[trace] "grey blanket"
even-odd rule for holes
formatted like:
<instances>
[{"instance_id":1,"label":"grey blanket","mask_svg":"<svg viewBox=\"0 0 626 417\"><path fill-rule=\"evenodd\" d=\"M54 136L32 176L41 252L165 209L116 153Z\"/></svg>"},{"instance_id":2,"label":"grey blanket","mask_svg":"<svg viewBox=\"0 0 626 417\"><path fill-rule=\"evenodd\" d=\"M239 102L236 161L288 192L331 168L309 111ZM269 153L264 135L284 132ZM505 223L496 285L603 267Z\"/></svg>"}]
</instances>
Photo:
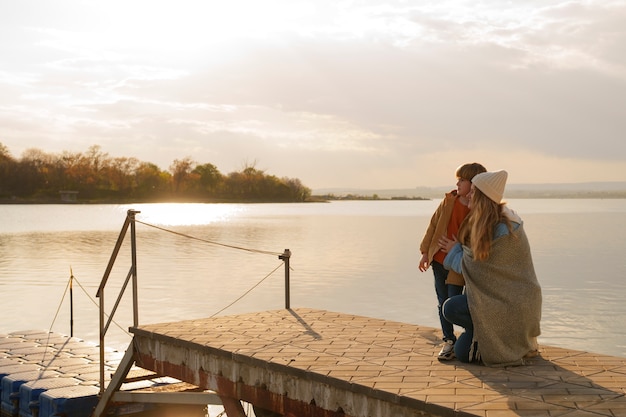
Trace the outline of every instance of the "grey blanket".
<instances>
[{"instance_id":1,"label":"grey blanket","mask_svg":"<svg viewBox=\"0 0 626 417\"><path fill-rule=\"evenodd\" d=\"M522 224L512 233L496 238L492 243L489 259L485 261L474 261L469 248L464 247L462 268L466 283L466 291L474 328L474 341L478 342L478 350L485 365L492 366L523 365L523 357L530 351L535 349L535 337L540 334L541 305L542 301L541 289L536 277L532 261L529 244Z\"/></svg>"}]
</instances>

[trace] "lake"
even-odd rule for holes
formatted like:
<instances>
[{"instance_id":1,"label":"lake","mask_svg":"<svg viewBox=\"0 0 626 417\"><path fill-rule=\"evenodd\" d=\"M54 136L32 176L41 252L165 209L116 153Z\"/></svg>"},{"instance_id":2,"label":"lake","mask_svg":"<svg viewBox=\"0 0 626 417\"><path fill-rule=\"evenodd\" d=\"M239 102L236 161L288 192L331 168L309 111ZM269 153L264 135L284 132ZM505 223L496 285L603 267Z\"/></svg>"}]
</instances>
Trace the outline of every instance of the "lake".
<instances>
[{"instance_id":1,"label":"lake","mask_svg":"<svg viewBox=\"0 0 626 417\"><path fill-rule=\"evenodd\" d=\"M290 298L291 307L309 307L418 324L439 328L432 273L418 271L419 245L427 224L439 201L393 201L385 200L295 204L146 204L124 205L0 205L0 302L3 309L0 332L42 328L70 335L70 306L73 310L73 336L98 342L98 311L96 293L128 210L138 210L137 237L139 324L162 322L285 308L284 265L277 255L291 249ZM622 302L626 291L626 240L621 234L626 228L626 199L516 199L508 204L523 217L531 245L536 271L543 290L543 318L539 343L626 357L626 303ZM107 336L107 346L124 350L130 339L126 331L132 324L131 292L127 290ZM130 266L130 245L126 239L107 285L105 301L109 312ZM72 292L67 286L73 275Z\"/></svg>"}]
</instances>

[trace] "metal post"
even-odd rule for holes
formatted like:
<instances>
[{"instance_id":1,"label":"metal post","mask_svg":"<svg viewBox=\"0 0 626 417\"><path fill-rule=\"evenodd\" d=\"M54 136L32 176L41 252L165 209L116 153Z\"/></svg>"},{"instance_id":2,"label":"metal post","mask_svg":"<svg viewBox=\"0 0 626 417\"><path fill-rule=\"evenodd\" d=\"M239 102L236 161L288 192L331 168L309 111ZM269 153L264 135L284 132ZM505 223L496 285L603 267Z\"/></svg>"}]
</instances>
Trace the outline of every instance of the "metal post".
<instances>
[{"instance_id":1,"label":"metal post","mask_svg":"<svg viewBox=\"0 0 626 417\"><path fill-rule=\"evenodd\" d=\"M136 242L136 231L135 214L140 213L139 211L132 210L128 210L128 217L130 218L131 236L131 248L132 270L132 278L133 300L133 316L134 326L137 327L139 323L138 316L138 294L137 271Z\"/></svg>"},{"instance_id":2,"label":"metal post","mask_svg":"<svg viewBox=\"0 0 626 417\"><path fill-rule=\"evenodd\" d=\"M99 357L99 371L100 375L99 382L99 393L101 397L104 392L105 388L105 332L104 327L105 323L104 300L104 291L100 291L99 294L100 303L99 308Z\"/></svg>"},{"instance_id":3,"label":"metal post","mask_svg":"<svg viewBox=\"0 0 626 417\"><path fill-rule=\"evenodd\" d=\"M100 396L104 393L105 388L104 383L105 377L105 336L108 325L105 325L105 309L104 290L115 261L124 240L128 227L131 226L132 238L131 236L132 263L130 272L133 278L133 289L135 294L133 299L134 307L134 326L138 325L137 303L136 290L136 254L135 231L135 214L141 212L133 210L128 210L127 215L119 235L114 249L102 279L96 295L100 299L99 306L99 335L100 377ZM114 311L109 319L112 320ZM122 295L121 293L118 299L118 303Z\"/></svg>"},{"instance_id":4,"label":"metal post","mask_svg":"<svg viewBox=\"0 0 626 417\"><path fill-rule=\"evenodd\" d=\"M285 270L285 308L288 309L290 308L290 267L289 265L291 253L289 249L285 249L283 254L279 255L279 259L284 260Z\"/></svg>"},{"instance_id":5,"label":"metal post","mask_svg":"<svg viewBox=\"0 0 626 417\"><path fill-rule=\"evenodd\" d=\"M74 322L73 303L73 278L74 280L72 269L70 266L70 272L71 272L69 288L70 298L70 337L73 337L73 326Z\"/></svg>"}]
</instances>

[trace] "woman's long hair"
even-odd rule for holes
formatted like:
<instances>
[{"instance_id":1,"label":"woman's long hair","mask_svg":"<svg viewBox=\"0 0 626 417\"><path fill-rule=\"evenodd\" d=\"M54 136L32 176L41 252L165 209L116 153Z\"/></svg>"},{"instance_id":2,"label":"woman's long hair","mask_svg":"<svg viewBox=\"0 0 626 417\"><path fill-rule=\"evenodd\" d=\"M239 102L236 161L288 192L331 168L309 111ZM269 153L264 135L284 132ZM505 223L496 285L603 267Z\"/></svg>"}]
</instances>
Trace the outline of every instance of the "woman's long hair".
<instances>
[{"instance_id":1,"label":"woman's long hair","mask_svg":"<svg viewBox=\"0 0 626 417\"><path fill-rule=\"evenodd\" d=\"M503 210L505 203L497 203L490 199L477 188L475 186L472 197L471 195L470 211L459 232L459 241L472 249L474 259L481 261L488 259L493 238L495 226L499 223L505 223L511 232L511 223L507 216L504 215Z\"/></svg>"}]
</instances>

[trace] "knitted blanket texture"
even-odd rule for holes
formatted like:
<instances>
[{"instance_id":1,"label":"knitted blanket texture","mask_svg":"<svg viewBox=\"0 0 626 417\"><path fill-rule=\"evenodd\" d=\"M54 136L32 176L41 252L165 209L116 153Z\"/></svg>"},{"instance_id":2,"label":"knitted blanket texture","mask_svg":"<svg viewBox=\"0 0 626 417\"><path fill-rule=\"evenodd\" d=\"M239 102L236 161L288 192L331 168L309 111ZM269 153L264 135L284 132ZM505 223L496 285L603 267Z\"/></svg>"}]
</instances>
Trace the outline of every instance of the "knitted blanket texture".
<instances>
[{"instance_id":1,"label":"knitted blanket texture","mask_svg":"<svg viewBox=\"0 0 626 417\"><path fill-rule=\"evenodd\" d=\"M540 333L542 294L534 269L528 241L522 223L517 230L495 239L492 243L489 259L482 261L475 261L469 248L464 246L462 268L466 283L466 290L470 312L474 326L474 341L478 342L478 350L485 366L506 366L523 364L523 356L535 348L534 340Z\"/></svg>"}]
</instances>

